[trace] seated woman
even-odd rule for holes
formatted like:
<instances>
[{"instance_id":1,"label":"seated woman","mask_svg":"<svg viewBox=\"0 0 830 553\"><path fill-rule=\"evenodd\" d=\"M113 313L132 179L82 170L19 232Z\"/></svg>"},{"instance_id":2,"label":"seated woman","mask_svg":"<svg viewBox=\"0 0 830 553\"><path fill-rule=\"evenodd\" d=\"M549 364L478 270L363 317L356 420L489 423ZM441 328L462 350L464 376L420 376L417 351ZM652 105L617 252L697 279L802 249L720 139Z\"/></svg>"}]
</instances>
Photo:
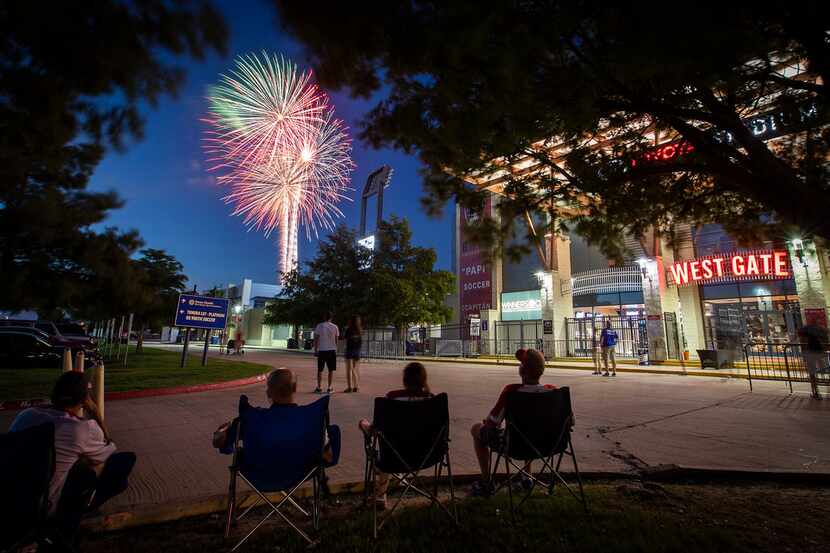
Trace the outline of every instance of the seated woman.
<instances>
[{"instance_id":1,"label":"seated woman","mask_svg":"<svg viewBox=\"0 0 830 553\"><path fill-rule=\"evenodd\" d=\"M385 396L389 399L400 401L418 401L433 397L427 382L427 372L423 364L416 362L410 362L405 367L403 373L403 389L389 391ZM378 470L374 499L380 511L386 508L386 492L388 487L389 475ZM368 440L372 432L372 424L366 419L361 419L358 426Z\"/></svg>"}]
</instances>

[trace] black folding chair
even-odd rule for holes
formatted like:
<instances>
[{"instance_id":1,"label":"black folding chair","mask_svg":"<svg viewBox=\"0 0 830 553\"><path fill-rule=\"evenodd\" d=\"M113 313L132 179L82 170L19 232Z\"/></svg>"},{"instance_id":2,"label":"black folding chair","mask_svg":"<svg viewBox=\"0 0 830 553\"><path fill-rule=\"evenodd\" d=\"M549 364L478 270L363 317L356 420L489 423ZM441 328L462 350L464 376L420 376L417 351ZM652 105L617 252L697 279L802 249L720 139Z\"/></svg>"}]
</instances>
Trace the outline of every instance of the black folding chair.
<instances>
[{"instance_id":1,"label":"black folding chair","mask_svg":"<svg viewBox=\"0 0 830 553\"><path fill-rule=\"evenodd\" d=\"M0 551L15 551L20 547L33 542L51 542L53 538L47 530L47 517L49 509L49 488L55 469L54 424L45 423L23 430L0 435L0 487L3 497L0 512Z\"/></svg>"},{"instance_id":2,"label":"black folding chair","mask_svg":"<svg viewBox=\"0 0 830 553\"><path fill-rule=\"evenodd\" d=\"M554 493L557 482L561 483L576 500L580 501L587 512L588 506L585 496L571 437L573 415L569 387L541 392L512 392L507 396L505 411L505 432L502 447L490 452L491 479L498 470L502 459L506 478L497 486L496 491L506 486L510 497L511 515L515 518L515 514L538 486L546 489L549 495ZM561 462L566 455L571 458L578 487L578 495L560 473ZM531 482L519 503L515 505L513 495L513 484L518 478ZM531 461L542 461L541 469L535 476L529 468ZM497 460L491 462L494 454ZM547 474L548 482L543 481Z\"/></svg>"},{"instance_id":3,"label":"black folding chair","mask_svg":"<svg viewBox=\"0 0 830 553\"><path fill-rule=\"evenodd\" d=\"M373 501L373 536L377 537L379 531L410 491L428 499L448 515L454 522L458 523L449 451L449 424L448 399L446 394L440 394L428 399L413 401L402 401L383 398L375 398L374 415L371 433L366 436L365 445L366 452L364 502L374 495L378 472L386 473L403 488L399 496L382 520L378 520L377 501ZM450 493L450 507L441 504L438 498L438 485L444 468L446 468ZM433 486L431 492L414 484L420 472L433 467Z\"/></svg>"}]
</instances>

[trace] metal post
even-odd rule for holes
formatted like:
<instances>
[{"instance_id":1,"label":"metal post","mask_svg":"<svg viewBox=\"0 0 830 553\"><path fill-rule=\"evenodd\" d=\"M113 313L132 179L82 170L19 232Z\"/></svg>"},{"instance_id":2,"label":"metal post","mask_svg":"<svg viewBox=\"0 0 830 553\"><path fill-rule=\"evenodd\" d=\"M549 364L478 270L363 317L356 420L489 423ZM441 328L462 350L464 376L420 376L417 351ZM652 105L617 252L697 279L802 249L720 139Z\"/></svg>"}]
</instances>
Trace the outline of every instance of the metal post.
<instances>
[{"instance_id":1,"label":"metal post","mask_svg":"<svg viewBox=\"0 0 830 553\"><path fill-rule=\"evenodd\" d=\"M118 330L117 345L116 356L116 360L120 358L120 354L122 337L124 328L125 316L122 315L121 318Z\"/></svg>"},{"instance_id":2,"label":"metal post","mask_svg":"<svg viewBox=\"0 0 830 553\"><path fill-rule=\"evenodd\" d=\"M127 367L127 361L129 349L131 332L133 323L134 314L130 313L129 318L127 334L127 346L125 352L123 367Z\"/></svg>"},{"instance_id":3,"label":"metal post","mask_svg":"<svg viewBox=\"0 0 830 553\"><path fill-rule=\"evenodd\" d=\"M188 326L185 330L185 335L184 339L181 359L180 364L180 368L184 368L186 363L187 356L189 343L190 333L190 329Z\"/></svg>"},{"instance_id":4,"label":"metal post","mask_svg":"<svg viewBox=\"0 0 830 553\"><path fill-rule=\"evenodd\" d=\"M204 346L202 358L202 365L204 368L207 364L207 360L209 345L210 340L212 332L211 330L206 330Z\"/></svg>"},{"instance_id":5,"label":"metal post","mask_svg":"<svg viewBox=\"0 0 830 553\"><path fill-rule=\"evenodd\" d=\"M785 344L783 350L784 348L784 355L785 365L790 392L792 395L793 391L792 382L789 365L788 355L788 351L790 344Z\"/></svg>"},{"instance_id":6,"label":"metal post","mask_svg":"<svg viewBox=\"0 0 830 553\"><path fill-rule=\"evenodd\" d=\"M114 331L115 323L115 318L111 318L109 321L108 339L107 342L108 346L107 351L107 357L110 358L112 354L112 341Z\"/></svg>"}]
</instances>

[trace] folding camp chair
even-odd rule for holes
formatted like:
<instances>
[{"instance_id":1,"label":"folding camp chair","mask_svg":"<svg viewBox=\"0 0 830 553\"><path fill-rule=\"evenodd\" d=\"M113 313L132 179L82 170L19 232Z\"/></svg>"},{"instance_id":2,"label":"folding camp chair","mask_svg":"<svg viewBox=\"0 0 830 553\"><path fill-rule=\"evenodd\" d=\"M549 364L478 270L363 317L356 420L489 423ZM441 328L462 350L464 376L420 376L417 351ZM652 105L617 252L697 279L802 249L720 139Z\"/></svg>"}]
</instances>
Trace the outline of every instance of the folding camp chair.
<instances>
[{"instance_id":1,"label":"folding camp chair","mask_svg":"<svg viewBox=\"0 0 830 553\"><path fill-rule=\"evenodd\" d=\"M377 537L378 532L410 491L431 500L433 505L438 505L454 522L458 523L449 453L449 419L447 394L440 394L432 398L415 401L402 401L376 397L374 407L374 417L371 433L366 436L365 445L366 452L364 502L373 494L377 483L378 471L388 475L404 488L393 505L382 519L378 521L377 502L373 500L373 536ZM438 486L444 467L446 467L451 500L449 509L438 501ZM431 492L416 486L415 481L421 471L433 468L433 487Z\"/></svg>"},{"instance_id":2,"label":"folding camp chair","mask_svg":"<svg viewBox=\"0 0 830 553\"><path fill-rule=\"evenodd\" d=\"M46 423L23 430L0 435L0 489L3 495L2 506L0 510L0 551L16 551L20 547L33 542L51 541L46 522L49 506L49 488L55 469L54 424Z\"/></svg>"},{"instance_id":3,"label":"folding camp chair","mask_svg":"<svg viewBox=\"0 0 830 553\"><path fill-rule=\"evenodd\" d=\"M225 536L229 538L231 526L258 505L265 504L270 508L266 516L232 548L236 550L267 520L275 513L311 544L315 542L304 531L287 517L281 509L289 503L305 517L310 517L315 530L319 529L320 491L325 484L324 468L336 465L339 459L340 445L340 428L329 424L329 396L325 396L308 406L257 408L249 406L247 396L240 397L238 427L230 473L229 494ZM256 494L257 500L237 516L237 477L245 482ZM292 497L303 484L310 481L312 485L311 513L305 509ZM322 458L327 434L333 459L328 463ZM268 497L268 493L279 493L281 497L276 503Z\"/></svg>"},{"instance_id":4,"label":"folding camp chair","mask_svg":"<svg viewBox=\"0 0 830 553\"><path fill-rule=\"evenodd\" d=\"M502 447L491 452L490 461L492 469L490 473L491 480L503 459L506 477L495 490L507 487L510 498L511 514L514 518L517 511L531 495L537 485L546 489L552 495L558 481L588 510L571 436L573 416L569 387L535 393L515 391L507 396L505 410L505 432ZM559 471L564 455L571 458L579 492L578 496ZM513 483L520 478L530 482L530 486L524 492L524 496L518 504L514 504ZM542 461L541 469L535 476L528 468L531 461ZM543 481L546 472L549 479L547 483ZM493 455L497 459L492 463Z\"/></svg>"}]
</instances>

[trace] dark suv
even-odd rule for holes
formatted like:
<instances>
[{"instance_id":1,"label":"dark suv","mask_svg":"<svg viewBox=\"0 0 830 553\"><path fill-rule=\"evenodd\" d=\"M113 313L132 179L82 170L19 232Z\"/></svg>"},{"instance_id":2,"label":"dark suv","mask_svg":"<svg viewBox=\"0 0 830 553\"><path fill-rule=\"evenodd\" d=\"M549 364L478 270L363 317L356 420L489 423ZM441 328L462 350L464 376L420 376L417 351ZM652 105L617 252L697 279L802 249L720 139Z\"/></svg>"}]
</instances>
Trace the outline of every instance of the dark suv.
<instances>
[{"instance_id":1,"label":"dark suv","mask_svg":"<svg viewBox=\"0 0 830 553\"><path fill-rule=\"evenodd\" d=\"M64 348L54 346L36 335L28 332L4 331L0 333L0 368L61 368Z\"/></svg>"}]
</instances>

